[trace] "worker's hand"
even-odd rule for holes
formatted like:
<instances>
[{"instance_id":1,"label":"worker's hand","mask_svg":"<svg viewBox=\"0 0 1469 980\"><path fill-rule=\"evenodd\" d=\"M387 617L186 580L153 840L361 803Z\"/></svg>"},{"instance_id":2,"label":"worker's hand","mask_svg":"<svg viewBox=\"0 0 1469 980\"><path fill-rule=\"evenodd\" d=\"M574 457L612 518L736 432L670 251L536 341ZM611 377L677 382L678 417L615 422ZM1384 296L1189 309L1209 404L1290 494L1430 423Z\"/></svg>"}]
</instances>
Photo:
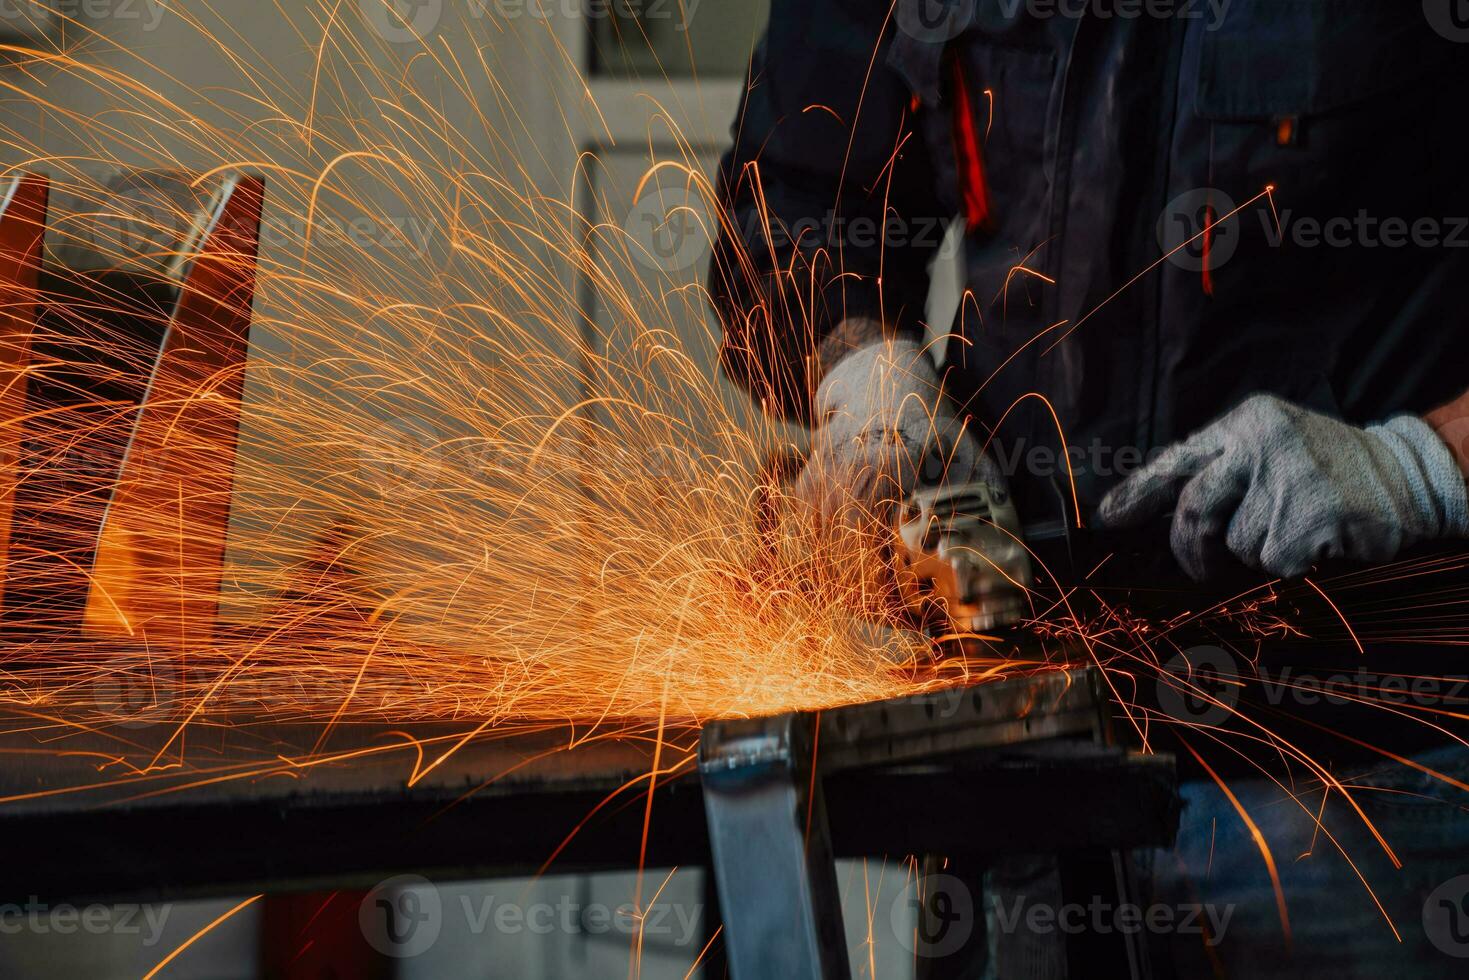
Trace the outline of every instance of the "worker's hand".
<instances>
[{"instance_id":1,"label":"worker's hand","mask_svg":"<svg viewBox=\"0 0 1469 980\"><path fill-rule=\"evenodd\" d=\"M929 354L910 339L877 340L848 353L829 370L816 393L817 420L810 459L798 478L795 490L797 497L814 507L822 524L862 525L872 522L889 523L892 503L906 499L915 488L984 480L992 483L1005 495L1005 481L997 466L980 452L980 446L942 392L938 372Z\"/></svg>"},{"instance_id":2,"label":"worker's hand","mask_svg":"<svg viewBox=\"0 0 1469 980\"><path fill-rule=\"evenodd\" d=\"M1132 475L1103 500L1100 517L1111 527L1135 527L1173 512L1171 542L1176 558L1192 578L1203 579L1227 550L1248 565L1282 577L1300 576L1322 559L1346 558L1367 562L1390 561L1401 549L1436 537L1469 536L1469 501L1464 477L1449 450L1424 420L1407 414L1364 429L1300 408L1272 396L1256 395Z\"/></svg>"}]
</instances>

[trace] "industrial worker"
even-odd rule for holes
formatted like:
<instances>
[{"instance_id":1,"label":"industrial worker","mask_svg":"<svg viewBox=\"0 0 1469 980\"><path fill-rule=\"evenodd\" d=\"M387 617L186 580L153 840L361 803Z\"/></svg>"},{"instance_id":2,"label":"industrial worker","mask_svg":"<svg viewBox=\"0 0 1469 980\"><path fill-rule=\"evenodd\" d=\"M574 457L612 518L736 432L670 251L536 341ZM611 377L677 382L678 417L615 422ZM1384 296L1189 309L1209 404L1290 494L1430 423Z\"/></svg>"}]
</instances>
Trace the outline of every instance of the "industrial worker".
<instances>
[{"instance_id":1,"label":"industrial worker","mask_svg":"<svg viewBox=\"0 0 1469 980\"><path fill-rule=\"evenodd\" d=\"M769 411L810 424L814 446L796 489L830 522L880 511L923 481L984 479L1009 488L1026 522L1056 516L1058 483L1074 483L1083 521L1122 529L1164 522L1179 566L1200 581L1235 563L1291 579L1333 558L1385 563L1417 543L1469 536L1469 182L1468 178L1469 25L1444 3L1249 0L1139 5L990 0L775 0L719 176L724 228L711 266L710 289L724 325L723 368ZM1433 750L1371 786L1422 805L1404 822L1372 813L1404 869L1355 851L1371 890L1336 852L1290 864L1313 840L1299 808L1263 781L1236 789L1273 848L1291 916L1289 938L1255 834L1211 785L1190 787L1179 854L1208 855L1219 900L1238 904L1232 928L1209 957L1230 976L1299 976L1306 961L1330 976L1454 976L1469 951L1469 878L1462 898L1464 949L1450 953L1418 920L1434 889L1469 870L1468 796L1451 784L1469 774L1469 750ZM963 300L952 323L927 323L931 265L951 216L963 224Z\"/></svg>"}]
</instances>

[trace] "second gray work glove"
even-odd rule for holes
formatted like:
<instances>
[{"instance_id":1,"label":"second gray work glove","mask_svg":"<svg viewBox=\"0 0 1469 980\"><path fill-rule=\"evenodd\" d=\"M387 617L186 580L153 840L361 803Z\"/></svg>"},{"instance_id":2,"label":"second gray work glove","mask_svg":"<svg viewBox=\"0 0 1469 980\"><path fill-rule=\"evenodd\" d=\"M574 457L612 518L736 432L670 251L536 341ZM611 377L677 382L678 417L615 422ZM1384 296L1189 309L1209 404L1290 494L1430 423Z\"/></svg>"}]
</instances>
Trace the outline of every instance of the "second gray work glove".
<instances>
[{"instance_id":1,"label":"second gray work glove","mask_svg":"<svg viewBox=\"0 0 1469 980\"><path fill-rule=\"evenodd\" d=\"M843 356L827 373L816 394L817 419L810 459L796 482L795 495L814 507L823 523L859 524L888 518L885 506L908 497L917 486L955 485L980 480L991 482L1006 497L1004 477L963 423L942 390L938 371L930 355L917 343L906 338L874 341Z\"/></svg>"},{"instance_id":2,"label":"second gray work glove","mask_svg":"<svg viewBox=\"0 0 1469 980\"><path fill-rule=\"evenodd\" d=\"M1367 562L1389 561L1402 549L1429 539L1469 536L1469 500L1464 476L1448 448L1423 419L1407 414L1364 429L1296 406L1273 396L1257 395L1183 442L1174 445L1114 489L1102 502L1101 520L1113 527L1136 527L1173 512L1171 544L1179 563L1194 579L1204 579L1226 550L1248 565L1285 578L1303 575L1320 560L1344 558Z\"/></svg>"}]
</instances>

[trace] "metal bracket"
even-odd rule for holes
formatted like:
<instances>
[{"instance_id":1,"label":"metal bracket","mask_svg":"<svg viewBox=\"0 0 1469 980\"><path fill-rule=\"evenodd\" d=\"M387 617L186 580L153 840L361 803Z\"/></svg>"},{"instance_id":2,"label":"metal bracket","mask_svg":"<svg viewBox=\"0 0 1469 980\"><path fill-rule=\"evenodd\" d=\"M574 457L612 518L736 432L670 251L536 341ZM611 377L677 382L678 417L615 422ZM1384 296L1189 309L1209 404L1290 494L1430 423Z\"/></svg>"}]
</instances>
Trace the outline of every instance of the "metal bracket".
<instances>
[{"instance_id":1,"label":"metal bracket","mask_svg":"<svg viewBox=\"0 0 1469 980\"><path fill-rule=\"evenodd\" d=\"M1018 771L1029 773L1032 788L1022 794L1070 789L1068 773L1101 771L1126 785L1150 783L1171 760L1137 757L1110 745L1098 675L1094 670L1047 673L929 695L777 717L708 723L702 732L699 757L705 811L731 974L736 978L833 978L850 976L822 779L834 774L833 793L852 782L877 784L903 773L932 775L950 801L986 798ZM1126 849L1154 841L1142 824L1166 826L1176 819L1176 807L1153 795L1160 813L1136 826L1104 821L1087 845L1059 819L1045 834L1034 830L1025 838L1038 852L1066 852L1062 865L1067 894L1127 899ZM1109 961L1116 975L1147 976L1146 951L1133 944L1101 940L1067 950L1074 962ZM944 848L935 826L920 820L907 848Z\"/></svg>"},{"instance_id":2,"label":"metal bracket","mask_svg":"<svg viewBox=\"0 0 1469 980\"><path fill-rule=\"evenodd\" d=\"M821 788L813 770L814 724L811 715L790 714L769 718L709 723L701 737L699 761L718 894L726 925L725 944L734 977L779 977L791 980L833 980L850 976L833 856Z\"/></svg>"}]
</instances>

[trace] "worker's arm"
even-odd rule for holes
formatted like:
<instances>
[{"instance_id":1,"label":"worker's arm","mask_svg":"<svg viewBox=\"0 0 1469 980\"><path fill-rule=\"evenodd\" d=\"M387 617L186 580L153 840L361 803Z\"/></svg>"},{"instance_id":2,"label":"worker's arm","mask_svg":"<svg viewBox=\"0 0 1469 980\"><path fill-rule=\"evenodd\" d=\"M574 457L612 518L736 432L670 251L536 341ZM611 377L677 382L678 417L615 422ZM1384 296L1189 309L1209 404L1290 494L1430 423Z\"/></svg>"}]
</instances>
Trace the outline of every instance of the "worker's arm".
<instances>
[{"instance_id":1,"label":"worker's arm","mask_svg":"<svg viewBox=\"0 0 1469 980\"><path fill-rule=\"evenodd\" d=\"M1428 414L1425 418L1447 445L1453 454L1462 472L1469 478L1469 390L1457 399Z\"/></svg>"},{"instance_id":2,"label":"worker's arm","mask_svg":"<svg viewBox=\"0 0 1469 980\"><path fill-rule=\"evenodd\" d=\"M710 271L710 292L724 326L722 361L726 373L775 414L809 421L815 390L830 368L847 354L882 338L919 338L929 282L927 266L944 233L926 146L913 126L912 93L887 62L892 33L888 4L821 0L774 0L768 31L753 57L745 96L734 126L734 146L722 162L718 191L723 220Z\"/></svg>"},{"instance_id":3,"label":"worker's arm","mask_svg":"<svg viewBox=\"0 0 1469 980\"><path fill-rule=\"evenodd\" d=\"M980 446L943 391L939 373L919 341L902 337L874 340L840 357L826 372L815 394L816 418L809 463L802 472L795 488L797 497L813 505L820 520L827 525L860 526L870 520L887 525L893 516L886 506L909 497L916 488L982 482L1003 500L1005 481L994 461L983 455Z\"/></svg>"},{"instance_id":4,"label":"worker's arm","mask_svg":"<svg viewBox=\"0 0 1469 980\"><path fill-rule=\"evenodd\" d=\"M1230 554L1249 565L1286 578L1302 575L1321 559L1346 558L1367 562L1391 561L1403 548L1437 538L1469 537L1469 491L1466 487L1465 437L1469 435L1469 395L1423 418L1406 413L1363 429L1268 396L1255 396L1130 476L1103 500L1101 515L1106 524L1122 527L1142 525L1172 512L1172 547L1183 568L1195 578L1205 578L1221 557Z\"/></svg>"},{"instance_id":5,"label":"worker's arm","mask_svg":"<svg viewBox=\"0 0 1469 980\"><path fill-rule=\"evenodd\" d=\"M767 33L754 56L732 149L721 165L719 192L723 221L710 272L710 292L725 326L721 359L726 373L773 413L809 422L814 430L810 456L795 489L827 526L890 522L892 504L921 486L985 483L1003 498L1004 477L983 455L966 422L944 393L940 374L924 344L922 319L929 289L928 266L941 241L949 211L942 204L928 148L914 124L917 101L888 61L891 39L890 4L826 0L775 0Z\"/></svg>"}]
</instances>

